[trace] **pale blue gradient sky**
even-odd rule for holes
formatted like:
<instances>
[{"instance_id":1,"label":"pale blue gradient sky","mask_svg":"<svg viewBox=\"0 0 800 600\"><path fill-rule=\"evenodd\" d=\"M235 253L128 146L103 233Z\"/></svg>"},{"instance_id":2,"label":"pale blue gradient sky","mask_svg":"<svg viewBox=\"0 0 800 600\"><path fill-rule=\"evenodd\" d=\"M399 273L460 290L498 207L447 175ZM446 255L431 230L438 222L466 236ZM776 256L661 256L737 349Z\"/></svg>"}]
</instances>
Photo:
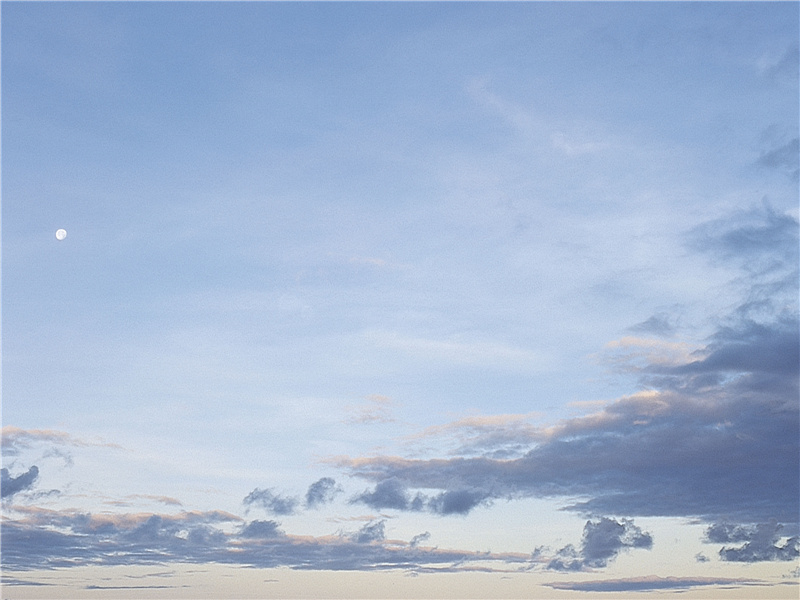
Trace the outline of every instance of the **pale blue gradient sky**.
<instances>
[{"instance_id":1,"label":"pale blue gradient sky","mask_svg":"<svg viewBox=\"0 0 800 600\"><path fill-rule=\"evenodd\" d=\"M412 574L432 583L476 577L464 553L492 550L483 567L511 570L520 589L542 597L568 592L545 584L604 580L627 591L642 577L709 577L661 586L712 595L723 585L792 596L797 590L797 428L798 8L797 3L2 3L2 225L4 565L48 568L70 554L41 554L47 531L90 544L72 556L81 573L118 569L93 554L99 541L169 570L168 585L192 585L179 565L240 564L283 568L279 595L289 595L304 581L345 581L319 548L355 569L386 580ZM320 478L334 479L324 503L307 507L304 494ZM15 594L52 594L53 588L9 584ZM253 553L269 540L277 565ZM735 497L736 481L746 481L750 493ZM11 568L15 582L35 580ZM417 554L431 547L455 554Z\"/></svg>"}]
</instances>

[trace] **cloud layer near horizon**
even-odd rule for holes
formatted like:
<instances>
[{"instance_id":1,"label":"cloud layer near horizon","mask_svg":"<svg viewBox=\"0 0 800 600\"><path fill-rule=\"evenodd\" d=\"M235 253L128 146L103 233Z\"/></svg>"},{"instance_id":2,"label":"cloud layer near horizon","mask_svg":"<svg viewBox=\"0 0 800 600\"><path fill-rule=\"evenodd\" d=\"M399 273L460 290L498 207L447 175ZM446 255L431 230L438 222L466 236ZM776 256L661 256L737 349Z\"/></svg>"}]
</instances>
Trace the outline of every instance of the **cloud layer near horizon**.
<instances>
[{"instance_id":1,"label":"cloud layer near horizon","mask_svg":"<svg viewBox=\"0 0 800 600\"><path fill-rule=\"evenodd\" d=\"M453 434L458 428L471 441L462 445L470 454L443 459L411 459L395 456L338 459L336 463L352 475L375 482L375 487L354 499L372 507L405 510L436 509L427 499L430 490L437 490L440 497L455 496L472 499L459 504L462 514L493 499L523 497L577 497L581 500L564 505L566 509L597 515L692 517L710 522L765 523L775 520L796 526L800 512L800 411L798 405L798 371L800 367L800 327L797 316L798 223L794 218L776 212L766 205L706 224L691 232L688 244L711 258L744 270L745 276L737 281L744 297L717 326L705 345L692 353L656 339L627 342L629 354L616 366L639 380L640 391L612 402L595 413L563 421L551 427L522 426L512 418L479 424L463 422L439 429Z\"/></svg>"}]
</instances>

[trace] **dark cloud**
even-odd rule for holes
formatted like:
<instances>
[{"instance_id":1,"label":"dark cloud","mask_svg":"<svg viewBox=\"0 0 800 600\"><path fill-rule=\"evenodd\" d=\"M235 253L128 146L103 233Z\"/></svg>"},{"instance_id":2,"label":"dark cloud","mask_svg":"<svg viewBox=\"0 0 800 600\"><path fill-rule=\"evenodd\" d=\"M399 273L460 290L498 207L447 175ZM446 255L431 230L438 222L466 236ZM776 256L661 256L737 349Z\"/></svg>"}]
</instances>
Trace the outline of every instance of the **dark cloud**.
<instances>
[{"instance_id":1,"label":"dark cloud","mask_svg":"<svg viewBox=\"0 0 800 600\"><path fill-rule=\"evenodd\" d=\"M19 492L29 488L34 484L39 474L39 470L37 466L33 464L27 472L15 477L10 477L8 469L4 468L0 471L1 482L0 483L0 494L2 498L9 497Z\"/></svg>"},{"instance_id":2,"label":"dark cloud","mask_svg":"<svg viewBox=\"0 0 800 600\"><path fill-rule=\"evenodd\" d=\"M596 521L589 520L585 525L580 552L571 545L565 546L557 554L547 565L547 570L578 571L588 568L603 568L619 554L622 550L636 548L651 549L653 542L651 535L643 531L630 520L626 519L619 521L604 517Z\"/></svg>"},{"instance_id":3,"label":"dark cloud","mask_svg":"<svg viewBox=\"0 0 800 600\"><path fill-rule=\"evenodd\" d=\"M732 301L730 314L717 317L717 327L704 346L686 360L667 347L661 355L657 344L630 358L626 372L638 377L639 391L609 404L596 413L563 421L551 427L532 427L507 415L502 419L483 418L469 425L473 434L468 455L427 460L381 457L342 460L338 463L352 475L375 482L375 492L366 492L358 499L376 508L418 509L410 500L415 490L438 490L438 496L415 496L429 510L443 514L463 514L476 505L496 499L522 497L584 497L564 508L593 515L696 517L711 523L727 519L741 523L797 523L800 512L800 343L798 262L798 221L765 205L702 225L692 233L694 248L744 270L745 276L732 284L742 295L739 303ZM513 458L496 456L497 440L511 440L526 445L526 450ZM439 435L462 435L468 423L434 428ZM666 315L649 322L648 327L656 326Z\"/></svg>"},{"instance_id":4,"label":"dark cloud","mask_svg":"<svg viewBox=\"0 0 800 600\"><path fill-rule=\"evenodd\" d=\"M402 510L409 510L413 506L404 485L397 478L389 478L378 483L373 491L366 491L352 499L351 502L358 502L363 503L375 509L391 508Z\"/></svg>"},{"instance_id":5,"label":"dark cloud","mask_svg":"<svg viewBox=\"0 0 800 600\"><path fill-rule=\"evenodd\" d=\"M364 525L352 538L355 542L361 544L365 543L380 542L385 539L385 520L381 520L379 521L371 522Z\"/></svg>"},{"instance_id":6,"label":"dark cloud","mask_svg":"<svg viewBox=\"0 0 800 600\"><path fill-rule=\"evenodd\" d=\"M554 589L589 592L621 592L646 591L666 589L685 589L708 586L739 586L761 584L758 580L738 578L686 577L665 577L649 576L645 577L574 582L556 582L543 584Z\"/></svg>"},{"instance_id":7,"label":"dark cloud","mask_svg":"<svg viewBox=\"0 0 800 600\"><path fill-rule=\"evenodd\" d=\"M243 503L249 506L254 504L263 508L269 513L276 515L293 515L299 502L297 498L282 496L276 494L270 489L264 489L256 488L244 498Z\"/></svg>"},{"instance_id":8,"label":"dark cloud","mask_svg":"<svg viewBox=\"0 0 800 600\"><path fill-rule=\"evenodd\" d=\"M338 486L333 478L328 477L324 477L310 485L307 491L305 499L306 508L316 508L324 504L331 502L342 489Z\"/></svg>"},{"instance_id":9,"label":"dark cloud","mask_svg":"<svg viewBox=\"0 0 800 600\"><path fill-rule=\"evenodd\" d=\"M267 521L259 520L254 520L243 527L241 531L240 536L244 538L248 538L269 539L284 536L283 532L279 528L279 524L276 522L271 520Z\"/></svg>"},{"instance_id":10,"label":"dark cloud","mask_svg":"<svg viewBox=\"0 0 800 600\"><path fill-rule=\"evenodd\" d=\"M434 497L429 497L418 493L412 498L403 482L397 478L390 478L378 483L373 491L366 491L352 499L352 503L363 503L375 509L381 509L390 508L399 510L418 511L427 510L439 515L466 514L479 505L488 503L489 492L479 489L458 489L445 491Z\"/></svg>"},{"instance_id":11,"label":"dark cloud","mask_svg":"<svg viewBox=\"0 0 800 600\"><path fill-rule=\"evenodd\" d=\"M6 519L1 530L0 558L6 572L85 566L195 564L212 562L264 568L283 567L320 570L377 570L398 569L411 572L491 571L493 563L506 570L510 565L530 566L531 558L522 554L473 552L420 547L416 544L385 540L385 521L369 522L354 534L322 537L292 536L281 532L274 521L254 521L231 530L231 524L241 524L241 518L223 512L185 513L174 515L96 515L71 511L49 511L42 509L28 509L24 519Z\"/></svg>"},{"instance_id":12,"label":"dark cloud","mask_svg":"<svg viewBox=\"0 0 800 600\"><path fill-rule=\"evenodd\" d=\"M726 546L720 549L719 555L722 560L740 562L782 561L795 560L800 556L800 539L796 536L788 538L781 545L783 526L773 521L752 525L741 525L729 523L717 523L710 526L706 532L707 541L714 543L743 543L737 547L730 547Z\"/></svg>"},{"instance_id":13,"label":"dark cloud","mask_svg":"<svg viewBox=\"0 0 800 600\"><path fill-rule=\"evenodd\" d=\"M489 493L483 490L453 490L444 492L436 497L429 500L428 507L432 512L443 515L458 514L466 514L478 505L486 503Z\"/></svg>"}]
</instances>

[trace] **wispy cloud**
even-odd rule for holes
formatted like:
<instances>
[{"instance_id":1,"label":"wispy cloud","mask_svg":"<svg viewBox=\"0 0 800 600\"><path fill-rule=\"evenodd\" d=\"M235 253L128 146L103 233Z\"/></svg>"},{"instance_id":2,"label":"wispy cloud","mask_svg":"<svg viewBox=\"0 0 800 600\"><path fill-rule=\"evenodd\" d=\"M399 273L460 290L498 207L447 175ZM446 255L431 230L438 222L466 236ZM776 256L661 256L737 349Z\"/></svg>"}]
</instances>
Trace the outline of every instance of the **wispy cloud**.
<instances>
[{"instance_id":1,"label":"wispy cloud","mask_svg":"<svg viewBox=\"0 0 800 600\"><path fill-rule=\"evenodd\" d=\"M589 592L623 592L646 591L675 589L682 590L697 587L715 586L736 587L747 585L762 585L759 580L739 578L693 577L668 577L647 576L641 577L573 582L555 582L544 584L554 589Z\"/></svg>"},{"instance_id":2,"label":"wispy cloud","mask_svg":"<svg viewBox=\"0 0 800 600\"><path fill-rule=\"evenodd\" d=\"M7 456L17 456L21 450L30 448L35 445L44 444L52 446L70 446L79 447L96 446L122 449L119 445L98 440L87 440L73 436L65 432L56 430L40 430L34 429L28 430L13 426L4 426L0 435L2 442L2 453Z\"/></svg>"},{"instance_id":3,"label":"wispy cloud","mask_svg":"<svg viewBox=\"0 0 800 600\"><path fill-rule=\"evenodd\" d=\"M290 515L294 514L299 503L299 498L283 496L276 493L271 489L264 489L256 488L244 498L243 503L248 506L255 505L260 507L270 514L279 515Z\"/></svg>"},{"instance_id":4,"label":"wispy cloud","mask_svg":"<svg viewBox=\"0 0 800 600\"><path fill-rule=\"evenodd\" d=\"M458 365L466 365L517 371L538 371L546 367L547 362L543 356L530 350L490 341L455 339L435 339L419 337L411 337L388 331L371 331L364 334L367 341L378 347L402 352L414 358L425 360L431 360Z\"/></svg>"},{"instance_id":5,"label":"wispy cloud","mask_svg":"<svg viewBox=\"0 0 800 600\"><path fill-rule=\"evenodd\" d=\"M351 414L347 420L348 423L368 424L373 423L387 423L396 421L392 415L392 407L394 403L392 399L384 395L373 394L366 398L368 404L351 408Z\"/></svg>"},{"instance_id":6,"label":"wispy cloud","mask_svg":"<svg viewBox=\"0 0 800 600\"><path fill-rule=\"evenodd\" d=\"M4 568L11 572L85 565L115 565L193 563L213 562L265 568L284 566L295 569L336 570L376 570L399 569L413 572L511 570L531 565L531 555L512 553L488 553L421 547L425 535L417 536L410 542L386 539L385 520L370 521L354 532L321 537L295 536L284 533L275 521L253 521L246 523L236 516L218 511L183 513L176 515L147 514L117 515L113 518L72 511L31 511L24 518L4 520L2 531L2 557Z\"/></svg>"}]
</instances>

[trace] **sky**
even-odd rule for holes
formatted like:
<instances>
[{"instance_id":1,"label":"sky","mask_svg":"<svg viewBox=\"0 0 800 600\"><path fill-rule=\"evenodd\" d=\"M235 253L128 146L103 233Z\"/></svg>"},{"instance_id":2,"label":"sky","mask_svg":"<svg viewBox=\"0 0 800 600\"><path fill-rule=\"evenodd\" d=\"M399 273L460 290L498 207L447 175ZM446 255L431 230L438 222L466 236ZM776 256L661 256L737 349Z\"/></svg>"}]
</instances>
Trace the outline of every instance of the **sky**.
<instances>
[{"instance_id":1,"label":"sky","mask_svg":"<svg viewBox=\"0 0 800 600\"><path fill-rule=\"evenodd\" d=\"M798 52L800 6L796 3L410 3L3 2L2 7L2 597L9 598L638 598L655 594L685 598L797 598L800 577L800 446L798 288Z\"/></svg>"}]
</instances>

